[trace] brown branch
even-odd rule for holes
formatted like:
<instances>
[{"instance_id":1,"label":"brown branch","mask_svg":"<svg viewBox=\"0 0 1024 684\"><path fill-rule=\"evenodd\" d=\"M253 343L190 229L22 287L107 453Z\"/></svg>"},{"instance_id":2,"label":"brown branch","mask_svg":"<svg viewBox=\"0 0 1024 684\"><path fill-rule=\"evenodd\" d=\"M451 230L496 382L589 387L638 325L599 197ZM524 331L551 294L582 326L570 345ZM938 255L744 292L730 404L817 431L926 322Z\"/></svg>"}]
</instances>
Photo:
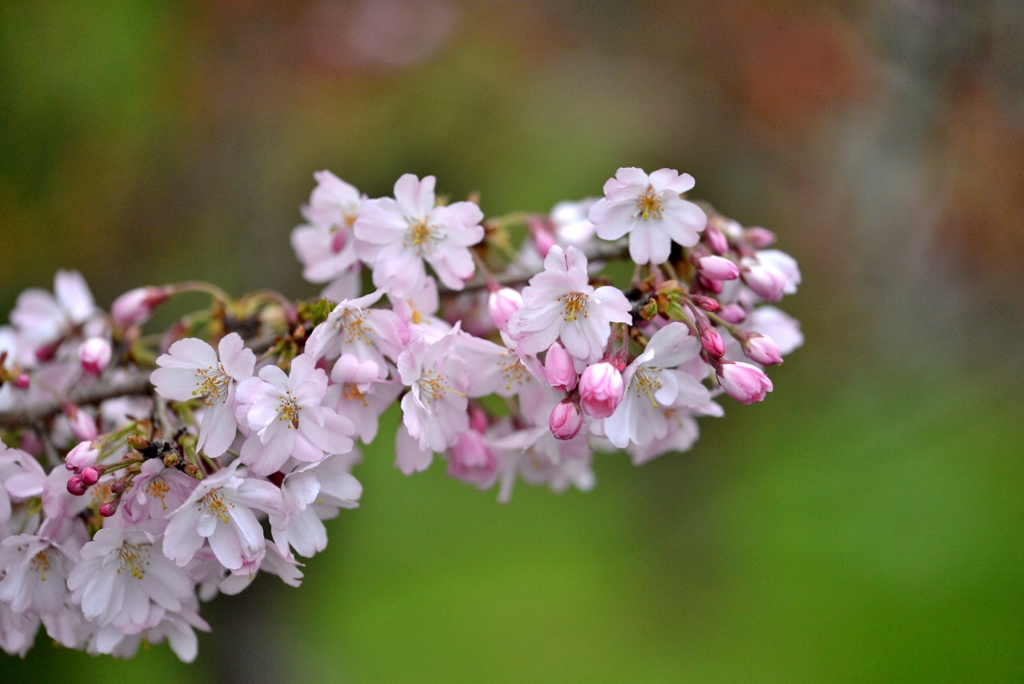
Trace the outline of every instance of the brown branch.
<instances>
[{"instance_id":1,"label":"brown branch","mask_svg":"<svg viewBox=\"0 0 1024 684\"><path fill-rule=\"evenodd\" d=\"M69 403L79 406L95 405L107 400L123 396L150 395L153 389L149 379L152 369L131 368L120 374L116 378L108 377L78 388L70 393L66 398ZM36 425L53 417L61 411L62 405L55 397L32 404L7 411L0 411L0 428L13 428ZM590 261L625 258L629 253L623 245L615 243L598 243L585 252ZM512 267L501 273L492 275L493 280L502 285L512 285L525 283L539 271ZM440 286L440 290L447 295L478 291L487 288L486 278L478 275L467 282L464 290L456 291ZM247 346L258 354L270 349L274 342L273 337L264 336L247 341Z\"/></svg>"},{"instance_id":2,"label":"brown branch","mask_svg":"<svg viewBox=\"0 0 1024 684\"><path fill-rule=\"evenodd\" d=\"M67 402L79 406L95 405L107 400L124 396L148 395L154 389L149 379L153 369L149 368L145 369L134 367L114 377L104 378L78 388L70 393L66 398ZM62 404L56 397L7 411L0 412L0 428L15 428L38 424L58 414L62 408ZM246 345L258 355L273 346L273 337L264 336L250 340Z\"/></svg>"}]
</instances>

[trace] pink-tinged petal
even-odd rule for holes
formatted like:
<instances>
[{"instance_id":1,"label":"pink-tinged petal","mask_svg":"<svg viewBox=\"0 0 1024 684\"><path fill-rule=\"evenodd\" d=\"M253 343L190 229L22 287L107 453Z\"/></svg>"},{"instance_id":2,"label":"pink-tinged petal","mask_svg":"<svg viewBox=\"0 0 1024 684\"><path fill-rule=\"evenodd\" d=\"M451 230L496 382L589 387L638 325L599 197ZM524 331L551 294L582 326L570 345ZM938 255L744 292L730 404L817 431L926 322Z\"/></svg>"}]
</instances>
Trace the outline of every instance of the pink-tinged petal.
<instances>
[{"instance_id":1,"label":"pink-tinged petal","mask_svg":"<svg viewBox=\"0 0 1024 684\"><path fill-rule=\"evenodd\" d=\"M626 394L611 416L604 419L603 426L605 435L619 450L624 448L630 443L630 430L631 414L635 409L635 398L628 388Z\"/></svg>"},{"instance_id":2,"label":"pink-tinged petal","mask_svg":"<svg viewBox=\"0 0 1024 684\"><path fill-rule=\"evenodd\" d=\"M268 513L272 513L280 510L282 505L281 492L276 486L269 482L252 478L246 478L233 495L233 500L247 507L261 510Z\"/></svg>"},{"instance_id":3,"label":"pink-tinged petal","mask_svg":"<svg viewBox=\"0 0 1024 684\"><path fill-rule=\"evenodd\" d=\"M256 359L254 352L246 348L242 339L237 333L231 333L220 340L218 347L220 357L225 373L236 381L240 382L252 376Z\"/></svg>"},{"instance_id":4,"label":"pink-tinged petal","mask_svg":"<svg viewBox=\"0 0 1024 684\"><path fill-rule=\"evenodd\" d=\"M266 444L262 443L256 433L252 434L243 444L239 460L250 467L253 473L262 476L267 476L278 471L287 460L294 446L296 433L294 429L281 428L274 433L274 437Z\"/></svg>"},{"instance_id":5,"label":"pink-tinged petal","mask_svg":"<svg viewBox=\"0 0 1024 684\"><path fill-rule=\"evenodd\" d=\"M278 392L282 394L290 390L288 377L282 369L275 365L270 365L261 369L258 376L263 381L272 385Z\"/></svg>"},{"instance_id":6,"label":"pink-tinged petal","mask_svg":"<svg viewBox=\"0 0 1024 684\"><path fill-rule=\"evenodd\" d=\"M691 247L699 241L699 235L707 225L706 213L697 205L686 201L680 201L679 205L670 211L666 211L662 224L665 233L675 242L685 247Z\"/></svg>"},{"instance_id":7,"label":"pink-tinged petal","mask_svg":"<svg viewBox=\"0 0 1024 684\"><path fill-rule=\"evenodd\" d=\"M601 310L609 322L632 323L632 317L630 312L632 307L622 291L612 286L602 286L594 291L593 296L601 303Z\"/></svg>"},{"instance_id":8,"label":"pink-tinged petal","mask_svg":"<svg viewBox=\"0 0 1024 684\"><path fill-rule=\"evenodd\" d=\"M324 409L324 426L317 425L316 422L300 419L299 429L306 438L325 452L332 454L346 453L352 449L353 443L351 437L355 432L355 426L346 418L329 409Z\"/></svg>"},{"instance_id":9,"label":"pink-tinged petal","mask_svg":"<svg viewBox=\"0 0 1024 684\"><path fill-rule=\"evenodd\" d=\"M622 167L617 170L615 177L617 184L613 187L619 188L631 185L638 185L646 187L649 183L649 176L642 169L634 167Z\"/></svg>"},{"instance_id":10,"label":"pink-tinged petal","mask_svg":"<svg viewBox=\"0 0 1024 684\"><path fill-rule=\"evenodd\" d=\"M164 533L163 551L166 557L180 566L184 566L190 562L196 553L202 546L205 539L196 532L200 516L199 507L194 505L185 505L171 519Z\"/></svg>"},{"instance_id":11,"label":"pink-tinged petal","mask_svg":"<svg viewBox=\"0 0 1024 684\"><path fill-rule=\"evenodd\" d=\"M81 324L92 315L96 308L92 294L83 276L78 271L58 271L55 277L54 291L58 302L74 323Z\"/></svg>"},{"instance_id":12,"label":"pink-tinged petal","mask_svg":"<svg viewBox=\"0 0 1024 684\"><path fill-rule=\"evenodd\" d=\"M663 168L649 174L648 181L650 185L656 193L660 193L678 181L679 177L678 171L673 169Z\"/></svg>"},{"instance_id":13,"label":"pink-tinged petal","mask_svg":"<svg viewBox=\"0 0 1024 684\"><path fill-rule=\"evenodd\" d=\"M215 458L224 454L233 442L236 434L236 425L233 408L228 402L222 402L211 407L204 416L197 445L208 457Z\"/></svg>"},{"instance_id":14,"label":"pink-tinged petal","mask_svg":"<svg viewBox=\"0 0 1024 684\"><path fill-rule=\"evenodd\" d=\"M196 391L199 386L197 373L194 369L176 368L158 368L150 375L150 380L159 394L165 398L174 401L187 401L197 397Z\"/></svg>"},{"instance_id":15,"label":"pink-tinged petal","mask_svg":"<svg viewBox=\"0 0 1024 684\"><path fill-rule=\"evenodd\" d=\"M644 353L652 351L652 365L668 368L674 367L697 356L700 351L700 343L696 337L690 334L688 327L684 323L673 322L658 330L650 339Z\"/></svg>"},{"instance_id":16,"label":"pink-tinged petal","mask_svg":"<svg viewBox=\"0 0 1024 684\"><path fill-rule=\"evenodd\" d=\"M287 532L288 540L300 556L310 557L325 549L327 544L326 528L313 511L306 511L289 524Z\"/></svg>"},{"instance_id":17,"label":"pink-tinged petal","mask_svg":"<svg viewBox=\"0 0 1024 684\"><path fill-rule=\"evenodd\" d=\"M598 237L605 240L617 240L633 230L637 223L635 202L610 202L603 200L592 207L589 216L595 225Z\"/></svg>"},{"instance_id":18,"label":"pink-tinged petal","mask_svg":"<svg viewBox=\"0 0 1024 684\"><path fill-rule=\"evenodd\" d=\"M421 181L413 174L405 174L396 181L394 188L394 196L406 215L415 218L425 217L434 207L435 201L435 190L436 178L432 176L426 176Z\"/></svg>"},{"instance_id":19,"label":"pink-tinged petal","mask_svg":"<svg viewBox=\"0 0 1024 684\"><path fill-rule=\"evenodd\" d=\"M358 244L383 246L401 240L408 230L407 214L400 203L390 198L383 198L364 202L360 210L359 216L353 226L353 234L357 238L356 251L361 257L363 246Z\"/></svg>"},{"instance_id":20,"label":"pink-tinged petal","mask_svg":"<svg viewBox=\"0 0 1024 684\"><path fill-rule=\"evenodd\" d=\"M672 182L665 186L665 189L673 191L678 194L681 195L692 190L695 185L694 177L687 173L677 175L679 176Z\"/></svg>"},{"instance_id":21,"label":"pink-tinged petal","mask_svg":"<svg viewBox=\"0 0 1024 684\"><path fill-rule=\"evenodd\" d=\"M429 449L422 449L403 424L396 432L395 445L396 458L395 465L403 474L408 475L426 470L430 465L433 459L433 452Z\"/></svg>"},{"instance_id":22,"label":"pink-tinged petal","mask_svg":"<svg viewBox=\"0 0 1024 684\"><path fill-rule=\"evenodd\" d=\"M298 461L306 463L317 463L323 460L325 456L323 450L319 448L300 432L295 435L295 441L291 453L291 457Z\"/></svg>"},{"instance_id":23,"label":"pink-tinged petal","mask_svg":"<svg viewBox=\"0 0 1024 684\"><path fill-rule=\"evenodd\" d=\"M197 534L201 537L206 538L212 535L216 530L218 522L218 518L215 516L208 513L202 513L195 528Z\"/></svg>"},{"instance_id":24,"label":"pink-tinged petal","mask_svg":"<svg viewBox=\"0 0 1024 684\"><path fill-rule=\"evenodd\" d=\"M265 545L262 527L253 512L249 508L236 506L230 509L231 525L234 529L234 533L242 543L242 548L247 560L252 559Z\"/></svg>"},{"instance_id":25,"label":"pink-tinged petal","mask_svg":"<svg viewBox=\"0 0 1024 684\"><path fill-rule=\"evenodd\" d=\"M157 366L167 366L167 362L172 361L205 369L217 366L218 361L216 352L209 344L197 338L187 338L174 342L169 349L169 353L161 356L157 361Z\"/></svg>"},{"instance_id":26,"label":"pink-tinged petal","mask_svg":"<svg viewBox=\"0 0 1024 684\"><path fill-rule=\"evenodd\" d=\"M280 402L279 395L270 395L262 392L253 397L246 415L246 421L251 430L261 430L271 423L278 420L280 409Z\"/></svg>"},{"instance_id":27,"label":"pink-tinged petal","mask_svg":"<svg viewBox=\"0 0 1024 684\"><path fill-rule=\"evenodd\" d=\"M643 221L636 224L630 233L629 238L629 250L631 259L638 264L648 264L651 260L651 248L650 235L652 231L649 221Z\"/></svg>"},{"instance_id":28,"label":"pink-tinged petal","mask_svg":"<svg viewBox=\"0 0 1024 684\"><path fill-rule=\"evenodd\" d=\"M227 569L234 570L241 568L243 564L242 544L238 536L230 525L221 523L209 538L210 547L219 562Z\"/></svg>"}]
</instances>

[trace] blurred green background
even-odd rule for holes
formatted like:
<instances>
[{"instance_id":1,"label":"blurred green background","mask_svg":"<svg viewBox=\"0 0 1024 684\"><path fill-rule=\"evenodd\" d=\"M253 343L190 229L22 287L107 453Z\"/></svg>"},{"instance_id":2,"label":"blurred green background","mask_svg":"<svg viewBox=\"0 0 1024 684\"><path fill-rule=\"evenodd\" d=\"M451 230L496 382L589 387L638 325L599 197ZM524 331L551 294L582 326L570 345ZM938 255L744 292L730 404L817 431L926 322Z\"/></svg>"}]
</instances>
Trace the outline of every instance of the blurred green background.
<instances>
[{"instance_id":1,"label":"blurred green background","mask_svg":"<svg viewBox=\"0 0 1024 684\"><path fill-rule=\"evenodd\" d=\"M287 241L319 168L329 168L372 196L386 194L400 173L437 174L439 190L459 197L479 189L486 214L547 209L558 200L597 194L618 166L675 167L697 177L696 196L745 224L771 227L804 269L804 286L783 306L802 321L808 343L773 372L776 391L757 407L726 402L727 418L704 421L696 448L634 469L623 456L598 457L596 491L558 495L520 485L508 506L444 476L442 465L408 479L393 469L391 440L381 438L356 472L366 488L362 506L329 524L330 547L308 563L300 590L263 576L241 597L221 597L203 608L215 631L201 636L198 662L185 667L162 645L125 662L55 649L43 634L26 660L0 657L0 679L5 681L287 682L1024 682L1024 225L1024 5L1016 0L681 1L628 0L464 3L456 0L120 2L35 0L0 3L0 308L7 312L23 287L50 286L56 268L81 269L103 306L131 286L204 278L238 293L265 286L308 297Z\"/></svg>"}]
</instances>

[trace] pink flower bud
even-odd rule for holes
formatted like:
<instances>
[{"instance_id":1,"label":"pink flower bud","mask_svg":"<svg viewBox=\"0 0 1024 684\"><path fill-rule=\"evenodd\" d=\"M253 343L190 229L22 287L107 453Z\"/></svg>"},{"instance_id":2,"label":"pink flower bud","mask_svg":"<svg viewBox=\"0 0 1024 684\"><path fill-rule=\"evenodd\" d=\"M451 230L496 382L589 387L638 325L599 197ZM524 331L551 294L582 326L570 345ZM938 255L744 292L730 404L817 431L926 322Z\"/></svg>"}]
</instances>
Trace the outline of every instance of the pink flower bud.
<instances>
[{"instance_id":1,"label":"pink flower bud","mask_svg":"<svg viewBox=\"0 0 1024 684\"><path fill-rule=\"evenodd\" d=\"M579 389L583 411L594 418L604 418L610 416L615 410L622 398L624 389L621 372L608 362L600 362L587 367L580 378Z\"/></svg>"},{"instance_id":2,"label":"pink flower bud","mask_svg":"<svg viewBox=\"0 0 1024 684\"><path fill-rule=\"evenodd\" d=\"M743 346L745 355L754 361L763 365L772 365L781 363L783 362L781 351L777 343L770 337L754 333L750 336Z\"/></svg>"},{"instance_id":3,"label":"pink flower bud","mask_svg":"<svg viewBox=\"0 0 1024 684\"><path fill-rule=\"evenodd\" d=\"M720 294L723 289L723 282L719 280L710 279L700 274L698 277L699 282L705 289L714 294Z\"/></svg>"},{"instance_id":4,"label":"pink flower bud","mask_svg":"<svg viewBox=\"0 0 1024 684\"><path fill-rule=\"evenodd\" d=\"M30 378L27 374L21 373L15 380L15 385L18 389L25 390L29 388L30 384Z\"/></svg>"},{"instance_id":5,"label":"pink flower bud","mask_svg":"<svg viewBox=\"0 0 1024 684\"><path fill-rule=\"evenodd\" d=\"M699 259L699 268L702 275L708 279L717 280L732 280L739 277L739 268L729 259L719 256L707 256Z\"/></svg>"},{"instance_id":6,"label":"pink flower bud","mask_svg":"<svg viewBox=\"0 0 1024 684\"><path fill-rule=\"evenodd\" d=\"M94 440L98 435L98 429L96 421L87 413L81 410L76 406L69 404L64 407L64 412L68 420L73 433L81 440Z\"/></svg>"},{"instance_id":7,"label":"pink flower bud","mask_svg":"<svg viewBox=\"0 0 1024 684\"><path fill-rule=\"evenodd\" d=\"M79 359L83 370L92 375L99 375L109 364L112 354L112 350L110 342L106 339L101 337L92 337L85 341L81 346L79 350Z\"/></svg>"},{"instance_id":8,"label":"pink flower bud","mask_svg":"<svg viewBox=\"0 0 1024 684\"><path fill-rule=\"evenodd\" d=\"M740 323L746 319L747 313L743 307L735 303L729 303L723 307L719 313L720 317L727 322L732 324L736 324Z\"/></svg>"},{"instance_id":9,"label":"pink flower bud","mask_svg":"<svg viewBox=\"0 0 1024 684\"><path fill-rule=\"evenodd\" d=\"M701 295L691 295L691 298L695 304L705 311L712 312L718 311L720 306L718 301L714 298Z\"/></svg>"},{"instance_id":10,"label":"pink flower bud","mask_svg":"<svg viewBox=\"0 0 1024 684\"><path fill-rule=\"evenodd\" d=\"M171 292L168 287L143 287L134 289L118 297L113 303L111 309L111 317L115 324L121 327L127 327L133 325L140 325L148 320L154 309L170 297Z\"/></svg>"},{"instance_id":11,"label":"pink flower bud","mask_svg":"<svg viewBox=\"0 0 1024 684\"><path fill-rule=\"evenodd\" d=\"M447 475L484 488L494 482L493 478L497 468L497 460L484 435L477 431L472 430L461 434L456 443L449 451Z\"/></svg>"},{"instance_id":12,"label":"pink flower bud","mask_svg":"<svg viewBox=\"0 0 1024 684\"><path fill-rule=\"evenodd\" d=\"M572 358L560 343L554 342L547 351L544 368L546 379L553 388L566 392L570 391L576 387L578 378Z\"/></svg>"},{"instance_id":13,"label":"pink flower bud","mask_svg":"<svg viewBox=\"0 0 1024 684\"><path fill-rule=\"evenodd\" d=\"M761 401L765 398L766 393L773 390L772 382L760 369L745 363L723 362L718 373L718 379L725 392L738 401L745 404L750 404Z\"/></svg>"},{"instance_id":14,"label":"pink flower bud","mask_svg":"<svg viewBox=\"0 0 1024 684\"><path fill-rule=\"evenodd\" d=\"M103 517L111 517L116 513L120 499L113 499L102 504L99 509L99 514Z\"/></svg>"},{"instance_id":15,"label":"pink flower bud","mask_svg":"<svg viewBox=\"0 0 1024 684\"><path fill-rule=\"evenodd\" d=\"M579 433L583 423L583 417L579 409L572 400L564 400L554 407L549 418L549 427L556 439L567 440L574 438Z\"/></svg>"},{"instance_id":16,"label":"pink flower bud","mask_svg":"<svg viewBox=\"0 0 1024 684\"><path fill-rule=\"evenodd\" d=\"M776 236L772 231L759 227L752 227L744 231L743 236L747 242L756 248L761 249L771 246L776 240Z\"/></svg>"},{"instance_id":17,"label":"pink flower bud","mask_svg":"<svg viewBox=\"0 0 1024 684\"><path fill-rule=\"evenodd\" d=\"M714 253L720 255L727 253L729 248L727 239L723 233L716 227L710 224L705 228L704 235L705 241Z\"/></svg>"},{"instance_id":18,"label":"pink flower bud","mask_svg":"<svg viewBox=\"0 0 1024 684\"><path fill-rule=\"evenodd\" d=\"M487 430L489 423L486 412L477 406L470 406L469 411L469 415L470 427L477 432L483 433Z\"/></svg>"},{"instance_id":19,"label":"pink flower bud","mask_svg":"<svg viewBox=\"0 0 1024 684\"><path fill-rule=\"evenodd\" d=\"M67 469L77 471L85 467L92 466L97 462L99 455L99 451L92 441L82 441L71 450L67 455L65 459Z\"/></svg>"},{"instance_id":20,"label":"pink flower bud","mask_svg":"<svg viewBox=\"0 0 1024 684\"><path fill-rule=\"evenodd\" d=\"M719 333L712 327L708 326L701 331L700 339L702 345L708 354L716 358L722 358L725 353L725 344L723 339Z\"/></svg>"},{"instance_id":21,"label":"pink flower bud","mask_svg":"<svg viewBox=\"0 0 1024 684\"><path fill-rule=\"evenodd\" d=\"M80 478L86 486L91 486L97 483L103 472L103 467L89 466L81 470Z\"/></svg>"},{"instance_id":22,"label":"pink flower bud","mask_svg":"<svg viewBox=\"0 0 1024 684\"><path fill-rule=\"evenodd\" d=\"M67 491L74 496L81 496L86 492L88 488L81 478L76 476L70 478L67 483Z\"/></svg>"},{"instance_id":23,"label":"pink flower bud","mask_svg":"<svg viewBox=\"0 0 1024 684\"><path fill-rule=\"evenodd\" d=\"M772 268L766 268L760 265L753 265L743 271L742 276L743 280L751 290L768 301L774 302L782 299L786 283L784 275Z\"/></svg>"},{"instance_id":24,"label":"pink flower bud","mask_svg":"<svg viewBox=\"0 0 1024 684\"><path fill-rule=\"evenodd\" d=\"M524 305L523 298L519 292L511 288L502 288L489 294L488 301L488 307L491 319L495 326L500 330L505 330L511 316Z\"/></svg>"},{"instance_id":25,"label":"pink flower bud","mask_svg":"<svg viewBox=\"0 0 1024 684\"><path fill-rule=\"evenodd\" d=\"M533 217L527 221L528 228L530 235L535 247L543 258L547 256L548 251L556 244L556 238L549 223L542 218L538 217Z\"/></svg>"}]
</instances>

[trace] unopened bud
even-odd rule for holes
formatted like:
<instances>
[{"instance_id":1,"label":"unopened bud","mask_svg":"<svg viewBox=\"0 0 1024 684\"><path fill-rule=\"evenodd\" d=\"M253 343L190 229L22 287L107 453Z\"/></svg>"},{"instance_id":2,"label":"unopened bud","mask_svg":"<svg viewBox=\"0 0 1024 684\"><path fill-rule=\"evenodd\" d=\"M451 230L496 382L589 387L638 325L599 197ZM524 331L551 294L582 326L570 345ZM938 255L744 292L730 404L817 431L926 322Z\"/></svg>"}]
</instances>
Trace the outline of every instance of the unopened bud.
<instances>
[{"instance_id":1,"label":"unopened bud","mask_svg":"<svg viewBox=\"0 0 1024 684\"><path fill-rule=\"evenodd\" d=\"M708 245L715 254L722 255L728 252L729 247L727 237L716 227L710 224L705 229L704 234L704 239Z\"/></svg>"},{"instance_id":2,"label":"unopened bud","mask_svg":"<svg viewBox=\"0 0 1024 684\"><path fill-rule=\"evenodd\" d=\"M745 309L740 305L735 303L729 303L724 306L719 313L719 315L722 319L731 324L738 324L742 322L746 319L747 313Z\"/></svg>"},{"instance_id":3,"label":"unopened bud","mask_svg":"<svg viewBox=\"0 0 1024 684\"><path fill-rule=\"evenodd\" d=\"M702 275L698 275L699 282L704 289L714 294L720 294L723 289L723 282L720 280L709 279Z\"/></svg>"},{"instance_id":4,"label":"unopened bud","mask_svg":"<svg viewBox=\"0 0 1024 684\"><path fill-rule=\"evenodd\" d=\"M524 305L522 296L517 290L505 287L490 293L488 297L488 310L493 324L500 330L505 330L512 315Z\"/></svg>"},{"instance_id":5,"label":"unopened bud","mask_svg":"<svg viewBox=\"0 0 1024 684\"><path fill-rule=\"evenodd\" d=\"M98 427L95 419L91 417L88 413L71 404L67 404L63 409L72 430L77 437L82 440L94 440L98 435Z\"/></svg>"},{"instance_id":6,"label":"unopened bud","mask_svg":"<svg viewBox=\"0 0 1024 684\"><path fill-rule=\"evenodd\" d=\"M94 465L97 461L99 457L99 450L93 442L87 440L81 442L70 451L65 458L66 466L67 470L77 471L83 468Z\"/></svg>"},{"instance_id":7,"label":"unopened bud","mask_svg":"<svg viewBox=\"0 0 1024 684\"><path fill-rule=\"evenodd\" d=\"M742 277L747 286L758 295L770 302L778 301L783 298L786 282L785 276L775 268L767 268L761 265L753 265L743 271Z\"/></svg>"},{"instance_id":8,"label":"unopened bud","mask_svg":"<svg viewBox=\"0 0 1024 684\"><path fill-rule=\"evenodd\" d=\"M576 387L578 379L573 359L561 344L555 342L549 347L545 358L544 369L546 379L553 388L566 392L570 391Z\"/></svg>"},{"instance_id":9,"label":"unopened bud","mask_svg":"<svg viewBox=\"0 0 1024 684\"><path fill-rule=\"evenodd\" d=\"M82 469L80 476L83 483L88 486L91 486L97 483L104 471L103 466L90 466Z\"/></svg>"},{"instance_id":10,"label":"unopened bud","mask_svg":"<svg viewBox=\"0 0 1024 684\"><path fill-rule=\"evenodd\" d=\"M202 480L206 477L202 470L195 465L188 462L183 469L185 474L197 480Z\"/></svg>"},{"instance_id":11,"label":"unopened bud","mask_svg":"<svg viewBox=\"0 0 1024 684\"><path fill-rule=\"evenodd\" d=\"M151 442L147 439L143 437L135 435L130 435L126 440L129 446L140 453L151 446Z\"/></svg>"},{"instance_id":12,"label":"unopened bud","mask_svg":"<svg viewBox=\"0 0 1024 684\"><path fill-rule=\"evenodd\" d=\"M111 360L112 350L110 342L106 339L102 337L92 337L84 342L79 349L79 357L80 363L84 371L92 375L98 375L104 371Z\"/></svg>"},{"instance_id":13,"label":"unopened bud","mask_svg":"<svg viewBox=\"0 0 1024 684\"><path fill-rule=\"evenodd\" d=\"M745 230L743 234L744 240L756 248L761 249L771 246L776 240L776 235L771 231L761 227L753 227Z\"/></svg>"},{"instance_id":14,"label":"unopened bud","mask_svg":"<svg viewBox=\"0 0 1024 684\"><path fill-rule=\"evenodd\" d=\"M691 298L695 304L705 311L712 312L718 311L720 305L718 301L714 298L701 295L692 295Z\"/></svg>"},{"instance_id":15,"label":"unopened bud","mask_svg":"<svg viewBox=\"0 0 1024 684\"><path fill-rule=\"evenodd\" d=\"M74 476L69 479L67 483L67 491L74 496L80 496L84 495L88 488L88 487L81 478Z\"/></svg>"},{"instance_id":16,"label":"unopened bud","mask_svg":"<svg viewBox=\"0 0 1024 684\"><path fill-rule=\"evenodd\" d=\"M706 256L698 259L698 265L701 275L712 280L732 280L739 277L739 268L730 260L724 257L718 256Z\"/></svg>"},{"instance_id":17,"label":"unopened bud","mask_svg":"<svg viewBox=\"0 0 1024 684\"><path fill-rule=\"evenodd\" d=\"M556 404L549 417L549 427L552 433L557 439L564 440L572 439L579 434L583 423L583 417L577 405L572 400L566 400Z\"/></svg>"},{"instance_id":18,"label":"unopened bud","mask_svg":"<svg viewBox=\"0 0 1024 684\"><path fill-rule=\"evenodd\" d=\"M624 385L621 373L609 362L600 362L587 367L581 376L579 381L581 403L584 412L595 418L604 418L613 414L622 398L624 390Z\"/></svg>"},{"instance_id":19,"label":"unopened bud","mask_svg":"<svg viewBox=\"0 0 1024 684\"><path fill-rule=\"evenodd\" d=\"M121 327L140 325L149 319L154 309L170 297L172 291L167 287L143 287L134 289L122 295L115 300L111 308L111 317L115 324Z\"/></svg>"},{"instance_id":20,"label":"unopened bud","mask_svg":"<svg viewBox=\"0 0 1024 684\"><path fill-rule=\"evenodd\" d=\"M469 411L469 417L470 427L474 430L480 433L485 433L489 425L488 418L486 412L477 406L470 406Z\"/></svg>"},{"instance_id":21,"label":"unopened bud","mask_svg":"<svg viewBox=\"0 0 1024 684\"><path fill-rule=\"evenodd\" d=\"M99 508L99 514L103 517L111 517L116 513L120 500L118 497L102 504Z\"/></svg>"},{"instance_id":22,"label":"unopened bud","mask_svg":"<svg viewBox=\"0 0 1024 684\"><path fill-rule=\"evenodd\" d=\"M110 486L110 490L112 494L121 494L127 487L127 478L123 477L114 481Z\"/></svg>"},{"instance_id":23,"label":"unopened bud","mask_svg":"<svg viewBox=\"0 0 1024 684\"><path fill-rule=\"evenodd\" d=\"M14 384L18 389L25 390L29 388L30 384L30 377L26 374L23 373L18 375L15 379Z\"/></svg>"},{"instance_id":24,"label":"unopened bud","mask_svg":"<svg viewBox=\"0 0 1024 684\"><path fill-rule=\"evenodd\" d=\"M546 257L548 252L556 243L556 238L546 221L540 218L532 218L527 222L530 235L534 245L540 254L542 258Z\"/></svg>"},{"instance_id":25,"label":"unopened bud","mask_svg":"<svg viewBox=\"0 0 1024 684\"><path fill-rule=\"evenodd\" d=\"M743 349L747 357L762 365L772 365L782 363L782 355L778 344L770 337L754 333L744 342Z\"/></svg>"},{"instance_id":26,"label":"unopened bud","mask_svg":"<svg viewBox=\"0 0 1024 684\"><path fill-rule=\"evenodd\" d=\"M718 373L719 382L722 387L730 396L744 404L750 404L761 401L765 398L766 393L773 391L773 385L769 378L759 369L748 364L743 363L723 362Z\"/></svg>"},{"instance_id":27,"label":"unopened bud","mask_svg":"<svg viewBox=\"0 0 1024 684\"><path fill-rule=\"evenodd\" d=\"M716 358L722 358L725 353L725 344L723 339L719 333L714 328L709 326L703 329L700 336L701 343L708 354Z\"/></svg>"}]
</instances>

